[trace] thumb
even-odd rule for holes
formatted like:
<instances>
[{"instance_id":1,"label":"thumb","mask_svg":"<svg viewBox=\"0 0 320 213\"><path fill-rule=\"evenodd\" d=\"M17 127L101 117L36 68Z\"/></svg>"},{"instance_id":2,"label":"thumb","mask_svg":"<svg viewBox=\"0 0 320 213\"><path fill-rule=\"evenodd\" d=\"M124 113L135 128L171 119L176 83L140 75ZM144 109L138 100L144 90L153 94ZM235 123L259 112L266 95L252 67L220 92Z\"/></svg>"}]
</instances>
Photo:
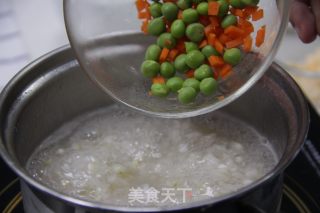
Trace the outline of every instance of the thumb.
<instances>
[{"instance_id":1,"label":"thumb","mask_svg":"<svg viewBox=\"0 0 320 213\"><path fill-rule=\"evenodd\" d=\"M317 33L316 28L315 17L311 10L307 4L301 0L294 0L291 7L290 16L290 21L296 30L300 39L305 43L309 43L315 40Z\"/></svg>"}]
</instances>

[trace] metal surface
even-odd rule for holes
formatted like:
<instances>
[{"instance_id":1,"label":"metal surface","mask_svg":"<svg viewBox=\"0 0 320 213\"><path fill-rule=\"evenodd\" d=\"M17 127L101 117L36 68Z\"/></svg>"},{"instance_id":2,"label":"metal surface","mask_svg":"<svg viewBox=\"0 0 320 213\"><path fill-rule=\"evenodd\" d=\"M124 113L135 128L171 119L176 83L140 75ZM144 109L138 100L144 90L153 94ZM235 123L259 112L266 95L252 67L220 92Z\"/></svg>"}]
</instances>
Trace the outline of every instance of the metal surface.
<instances>
[{"instance_id":1,"label":"metal surface","mask_svg":"<svg viewBox=\"0 0 320 213\"><path fill-rule=\"evenodd\" d=\"M277 153L281 158L279 163L273 171L252 184L226 196L176 206L157 208L130 208L85 201L70 197L55 191L34 180L24 169L25 163L32 152L48 135L65 122L85 112L99 108L113 103L114 102L93 84L80 69L69 47L63 47L39 59L22 70L8 85L3 91L0 97L0 123L1 135L0 151L2 156L7 163L23 180L29 190L47 207L55 212L117 212L121 211L134 212L145 212L166 211L189 212L200 210L204 212L277 212L281 197L282 175L283 170L291 162L302 146L307 132L309 115L306 103L300 90L292 79L277 65L273 64L261 80L249 91L234 102L221 110L239 118L254 127L271 141ZM202 116L208 117L211 113Z\"/></svg>"}]
</instances>

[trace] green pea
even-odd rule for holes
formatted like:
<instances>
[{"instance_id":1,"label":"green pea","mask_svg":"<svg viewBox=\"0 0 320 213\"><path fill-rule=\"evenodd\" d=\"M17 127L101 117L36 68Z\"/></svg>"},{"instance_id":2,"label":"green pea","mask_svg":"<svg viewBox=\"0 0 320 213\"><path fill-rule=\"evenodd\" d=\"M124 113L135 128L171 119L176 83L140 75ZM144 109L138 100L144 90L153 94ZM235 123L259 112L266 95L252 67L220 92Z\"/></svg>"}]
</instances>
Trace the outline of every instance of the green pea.
<instances>
[{"instance_id":1,"label":"green pea","mask_svg":"<svg viewBox=\"0 0 320 213\"><path fill-rule=\"evenodd\" d=\"M160 3L154 2L154 4L153 2L149 8L150 14L151 12L152 17L157 18L162 16L161 7L162 5Z\"/></svg>"},{"instance_id":2,"label":"green pea","mask_svg":"<svg viewBox=\"0 0 320 213\"><path fill-rule=\"evenodd\" d=\"M212 71L210 67L206 64L201 65L198 69L197 67L196 71L195 69L194 76L196 79L201 81L203 79L210 77L212 77Z\"/></svg>"},{"instance_id":3,"label":"green pea","mask_svg":"<svg viewBox=\"0 0 320 213\"><path fill-rule=\"evenodd\" d=\"M166 83L167 86L171 91L176 92L182 88L183 83L183 79L179 77L175 76L176 77L173 77L169 79L168 80Z\"/></svg>"},{"instance_id":4,"label":"green pea","mask_svg":"<svg viewBox=\"0 0 320 213\"><path fill-rule=\"evenodd\" d=\"M164 3L161 8L162 13L167 20L172 21L176 19L178 14L179 9L177 5L171 2L166 2L168 3Z\"/></svg>"},{"instance_id":5,"label":"green pea","mask_svg":"<svg viewBox=\"0 0 320 213\"><path fill-rule=\"evenodd\" d=\"M158 61L159 58L161 53L161 49L158 45L154 44L153 44L149 46L146 51L145 56L145 60L151 60Z\"/></svg>"},{"instance_id":6,"label":"green pea","mask_svg":"<svg viewBox=\"0 0 320 213\"><path fill-rule=\"evenodd\" d=\"M235 8L240 8L241 9L245 7L245 4L241 1L243 0L229 0L230 5Z\"/></svg>"},{"instance_id":7,"label":"green pea","mask_svg":"<svg viewBox=\"0 0 320 213\"><path fill-rule=\"evenodd\" d=\"M194 50L190 52L187 55L186 59L186 63L190 68L195 69L197 68L204 63L205 57L199 50Z\"/></svg>"},{"instance_id":8,"label":"green pea","mask_svg":"<svg viewBox=\"0 0 320 213\"><path fill-rule=\"evenodd\" d=\"M169 93L169 88L164 84L154 83L156 84L152 84L151 89L151 91L152 95L160 97L166 97Z\"/></svg>"},{"instance_id":9,"label":"green pea","mask_svg":"<svg viewBox=\"0 0 320 213\"><path fill-rule=\"evenodd\" d=\"M150 78L154 77L158 74L160 70L160 66L159 63L156 62L151 60L147 60L143 62L141 66L141 71L143 75L144 76Z\"/></svg>"},{"instance_id":10,"label":"green pea","mask_svg":"<svg viewBox=\"0 0 320 213\"><path fill-rule=\"evenodd\" d=\"M157 36L164 32L166 28L165 29L165 24L163 19L161 18L156 18L152 20L151 20L149 24L148 25L148 33L152 35Z\"/></svg>"},{"instance_id":11,"label":"green pea","mask_svg":"<svg viewBox=\"0 0 320 213\"><path fill-rule=\"evenodd\" d=\"M211 77L203 79L200 83L200 90L203 94L207 96L211 95L217 90L218 86L218 85L215 79Z\"/></svg>"},{"instance_id":12,"label":"green pea","mask_svg":"<svg viewBox=\"0 0 320 213\"><path fill-rule=\"evenodd\" d=\"M199 91L200 87L199 88L200 84L200 83L197 79L193 78L189 78L185 80L183 84L183 87L191 87L195 89L197 91Z\"/></svg>"},{"instance_id":13,"label":"green pea","mask_svg":"<svg viewBox=\"0 0 320 213\"><path fill-rule=\"evenodd\" d=\"M170 49L174 48L176 44L176 39L169 33L162 33L159 37L157 41L157 43L161 48L165 48L163 47Z\"/></svg>"},{"instance_id":14,"label":"green pea","mask_svg":"<svg viewBox=\"0 0 320 213\"><path fill-rule=\"evenodd\" d=\"M255 6L259 4L259 0L241 0L242 3L248 6Z\"/></svg>"},{"instance_id":15,"label":"green pea","mask_svg":"<svg viewBox=\"0 0 320 213\"><path fill-rule=\"evenodd\" d=\"M177 71L185 73L183 72L186 72L189 68L186 63L187 57L187 55L185 54L179 54L181 55L177 56L174 62L174 66Z\"/></svg>"},{"instance_id":16,"label":"green pea","mask_svg":"<svg viewBox=\"0 0 320 213\"><path fill-rule=\"evenodd\" d=\"M177 5L180 9L184 10L188 8L191 8L192 6L192 0L178 0Z\"/></svg>"},{"instance_id":17,"label":"green pea","mask_svg":"<svg viewBox=\"0 0 320 213\"><path fill-rule=\"evenodd\" d=\"M220 55L218 51L213 47L210 45L205 45L207 46L203 47L201 51L203 55L204 55L208 58L213 55L215 56L219 56Z\"/></svg>"},{"instance_id":18,"label":"green pea","mask_svg":"<svg viewBox=\"0 0 320 213\"><path fill-rule=\"evenodd\" d=\"M194 23L189 25L188 25L186 29L186 36L192 41L197 43L201 41L203 41L202 40L204 36L204 26L202 24L198 23Z\"/></svg>"},{"instance_id":19,"label":"green pea","mask_svg":"<svg viewBox=\"0 0 320 213\"><path fill-rule=\"evenodd\" d=\"M187 53L191 52L193 50L198 50L199 49L197 44L193 42L185 42L185 48Z\"/></svg>"},{"instance_id":20,"label":"green pea","mask_svg":"<svg viewBox=\"0 0 320 213\"><path fill-rule=\"evenodd\" d=\"M230 48L232 49L227 49L224 53L223 58L225 62L234 66L238 64L240 62L241 58L241 51L237 48Z\"/></svg>"},{"instance_id":21,"label":"green pea","mask_svg":"<svg viewBox=\"0 0 320 213\"><path fill-rule=\"evenodd\" d=\"M185 26L184 22L181 20L178 19L174 21L171 26L171 32L172 36L178 39L183 37L185 34L186 27Z\"/></svg>"},{"instance_id":22,"label":"green pea","mask_svg":"<svg viewBox=\"0 0 320 213\"><path fill-rule=\"evenodd\" d=\"M160 67L160 73L163 77L168 78L172 77L173 75L174 77L175 71L175 67L169 62L163 62Z\"/></svg>"},{"instance_id":23,"label":"green pea","mask_svg":"<svg viewBox=\"0 0 320 213\"><path fill-rule=\"evenodd\" d=\"M185 87L181 88L178 92L178 100L183 104L187 104L193 102L195 99L197 94L196 90L192 87Z\"/></svg>"},{"instance_id":24,"label":"green pea","mask_svg":"<svg viewBox=\"0 0 320 213\"><path fill-rule=\"evenodd\" d=\"M223 17L228 13L229 9L229 5L227 1L225 0L218 0L217 2L220 4L218 16L221 17Z\"/></svg>"},{"instance_id":25,"label":"green pea","mask_svg":"<svg viewBox=\"0 0 320 213\"><path fill-rule=\"evenodd\" d=\"M226 28L237 23L237 17L233 15L230 14L230 15L225 16L221 23L222 28Z\"/></svg>"},{"instance_id":26,"label":"green pea","mask_svg":"<svg viewBox=\"0 0 320 213\"><path fill-rule=\"evenodd\" d=\"M200 2L202 3L198 4L197 8L197 12L201 15L208 15L208 3L206 2Z\"/></svg>"},{"instance_id":27,"label":"green pea","mask_svg":"<svg viewBox=\"0 0 320 213\"><path fill-rule=\"evenodd\" d=\"M199 18L197 10L191 8L184 10L182 13L182 19L185 23L189 24L197 22Z\"/></svg>"}]
</instances>

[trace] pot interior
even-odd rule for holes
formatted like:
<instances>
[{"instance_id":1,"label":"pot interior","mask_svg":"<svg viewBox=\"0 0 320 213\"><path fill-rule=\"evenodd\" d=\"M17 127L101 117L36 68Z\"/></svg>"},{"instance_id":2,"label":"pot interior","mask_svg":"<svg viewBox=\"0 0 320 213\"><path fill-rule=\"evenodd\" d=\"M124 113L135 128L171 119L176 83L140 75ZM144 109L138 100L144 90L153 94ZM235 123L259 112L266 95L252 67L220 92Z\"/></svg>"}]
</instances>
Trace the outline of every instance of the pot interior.
<instances>
[{"instance_id":1,"label":"pot interior","mask_svg":"<svg viewBox=\"0 0 320 213\"><path fill-rule=\"evenodd\" d=\"M30 65L23 71L7 86L2 95L2 104L0 113L1 137L6 156L6 160L11 162L20 175L30 176L25 170L25 166L29 157L45 138L66 122L84 113L113 104L113 100L105 94L92 83L82 71L68 47L57 54L53 53ZM308 121L307 107L300 90L289 76L277 65L273 64L263 78L251 89L244 95L232 103L218 111L203 116L207 117L222 112L237 118L253 127L270 141L276 153L280 160L273 172L279 172L287 166L302 145L307 131Z\"/></svg>"}]
</instances>

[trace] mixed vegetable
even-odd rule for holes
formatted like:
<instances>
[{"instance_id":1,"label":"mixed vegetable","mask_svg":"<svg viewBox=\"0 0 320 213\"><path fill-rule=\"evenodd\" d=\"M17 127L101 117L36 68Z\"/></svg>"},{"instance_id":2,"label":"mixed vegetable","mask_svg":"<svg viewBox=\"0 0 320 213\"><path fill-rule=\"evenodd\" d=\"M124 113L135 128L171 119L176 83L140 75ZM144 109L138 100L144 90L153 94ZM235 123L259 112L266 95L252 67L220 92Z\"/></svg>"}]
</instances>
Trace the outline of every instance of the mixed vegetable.
<instances>
[{"instance_id":1,"label":"mixed vegetable","mask_svg":"<svg viewBox=\"0 0 320 213\"><path fill-rule=\"evenodd\" d=\"M251 34L255 31L251 21L259 21L264 15L264 10L258 7L259 0L156 0L152 1L142 0L136 0L136 5L138 12L138 18L143 20L141 29L145 34L150 35L157 36L157 43L149 46L146 51L145 60L141 66L141 71L144 76L152 79L151 95L161 97L165 97L171 92L178 93L178 100L183 104L187 104L193 102L199 92L207 97L214 94L218 87L217 80L225 78L233 71L233 67L240 63L244 53L250 52L253 45L253 39ZM260 47L264 42L266 27L262 26L257 32L255 39L255 46Z\"/></svg>"}]
</instances>

